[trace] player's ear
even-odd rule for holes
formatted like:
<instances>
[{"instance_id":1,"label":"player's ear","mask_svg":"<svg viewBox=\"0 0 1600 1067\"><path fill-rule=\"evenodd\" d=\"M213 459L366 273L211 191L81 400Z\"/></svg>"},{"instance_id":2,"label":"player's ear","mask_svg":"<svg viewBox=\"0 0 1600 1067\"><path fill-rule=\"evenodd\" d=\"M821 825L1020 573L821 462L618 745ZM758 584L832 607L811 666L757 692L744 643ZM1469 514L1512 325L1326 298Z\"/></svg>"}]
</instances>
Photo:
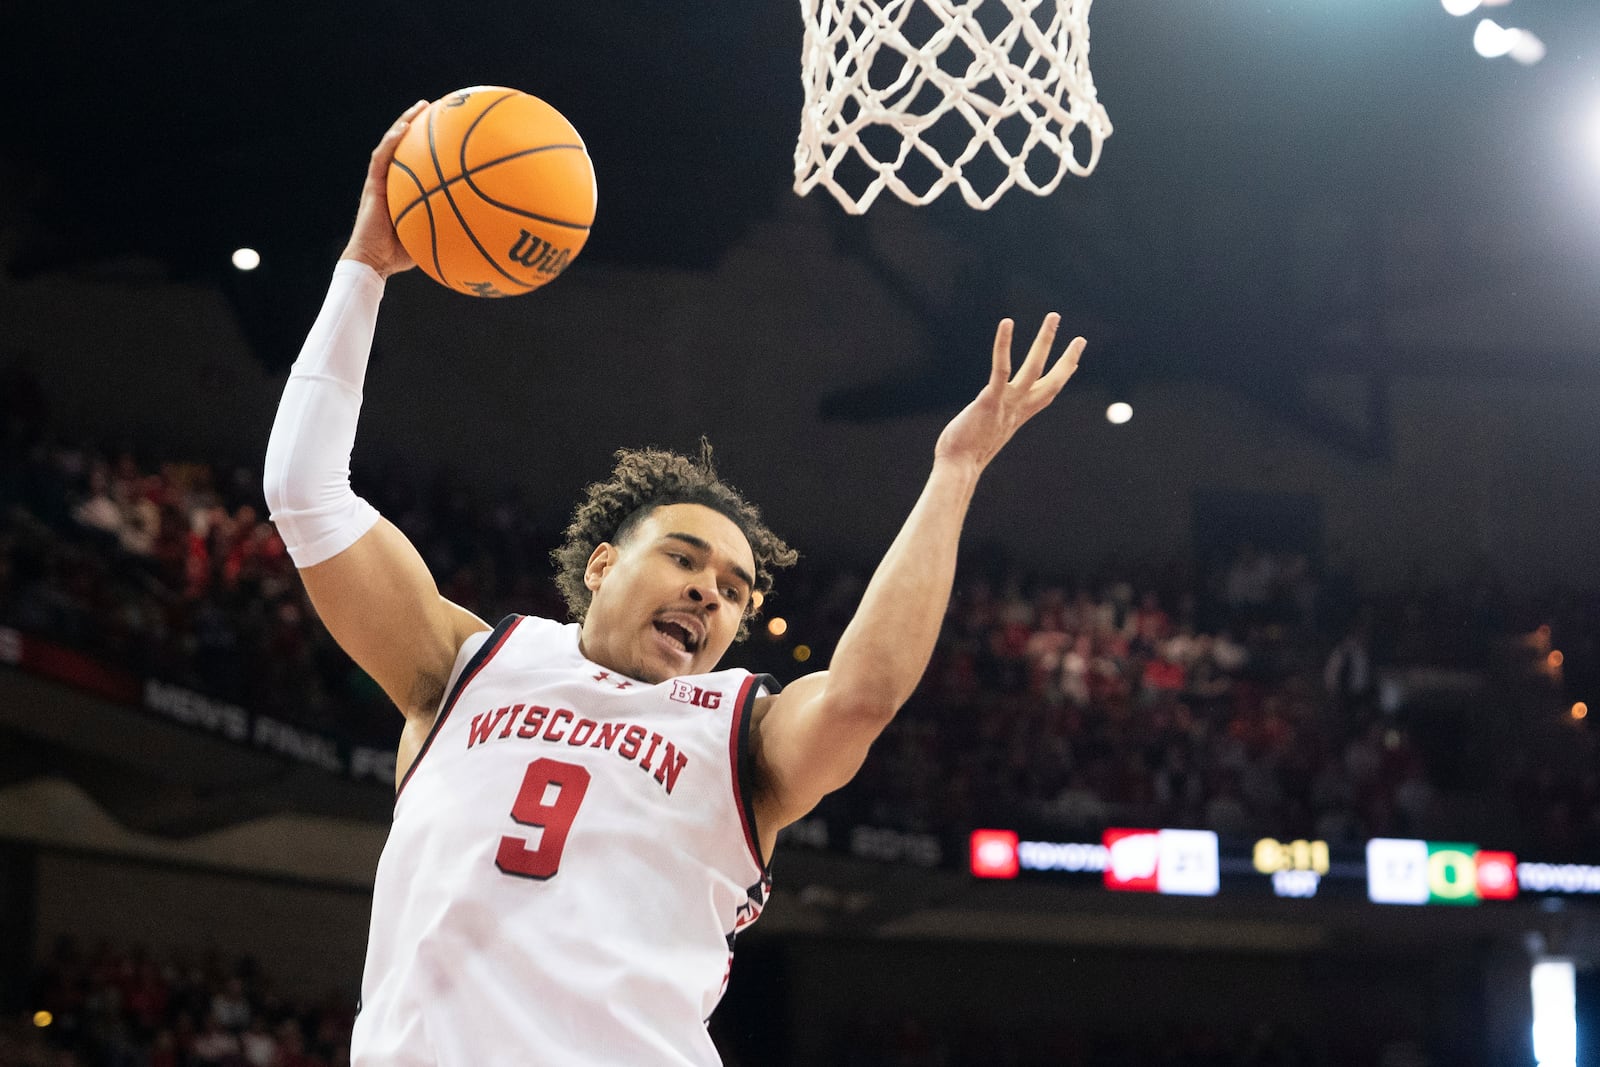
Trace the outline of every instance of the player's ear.
<instances>
[{"instance_id":1,"label":"player's ear","mask_svg":"<svg viewBox=\"0 0 1600 1067\"><path fill-rule=\"evenodd\" d=\"M603 542L594 549L586 565L584 584L592 592L598 590L605 575L615 563L618 553L616 547L609 542Z\"/></svg>"}]
</instances>

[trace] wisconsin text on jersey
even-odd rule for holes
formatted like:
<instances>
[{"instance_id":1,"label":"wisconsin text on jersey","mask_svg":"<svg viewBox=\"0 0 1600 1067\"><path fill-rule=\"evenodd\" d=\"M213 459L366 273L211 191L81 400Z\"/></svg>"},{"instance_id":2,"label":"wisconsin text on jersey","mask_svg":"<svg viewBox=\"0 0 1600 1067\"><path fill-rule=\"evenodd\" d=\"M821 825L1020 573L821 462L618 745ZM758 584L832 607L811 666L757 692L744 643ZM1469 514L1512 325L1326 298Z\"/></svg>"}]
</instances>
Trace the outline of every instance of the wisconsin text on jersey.
<instances>
[{"instance_id":1,"label":"wisconsin text on jersey","mask_svg":"<svg viewBox=\"0 0 1600 1067\"><path fill-rule=\"evenodd\" d=\"M688 755L660 734L626 722L598 722L566 708L537 705L528 706L521 703L502 707L474 716L466 741L469 749L479 744L513 737L575 747L590 747L613 752L622 759L636 762L647 774L654 769L654 778L671 795L680 774L688 763Z\"/></svg>"}]
</instances>

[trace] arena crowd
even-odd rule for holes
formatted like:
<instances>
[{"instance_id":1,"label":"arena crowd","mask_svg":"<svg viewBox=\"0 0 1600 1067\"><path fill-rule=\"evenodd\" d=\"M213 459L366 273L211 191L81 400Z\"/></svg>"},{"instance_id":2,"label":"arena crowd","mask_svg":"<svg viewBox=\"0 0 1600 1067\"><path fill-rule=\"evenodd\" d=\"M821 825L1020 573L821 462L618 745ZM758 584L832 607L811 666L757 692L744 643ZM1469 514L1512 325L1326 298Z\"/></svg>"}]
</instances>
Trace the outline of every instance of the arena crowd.
<instances>
[{"instance_id":1,"label":"arena crowd","mask_svg":"<svg viewBox=\"0 0 1600 1067\"><path fill-rule=\"evenodd\" d=\"M349 1039L355 1008L353 998L334 998L315 1004L277 992L265 970L250 958L227 958L215 950L194 954L159 955L146 949L102 942L87 950L65 937L36 970L33 994L34 1020L0 1031L0 1067L343 1067L349 1063Z\"/></svg>"},{"instance_id":2,"label":"arena crowd","mask_svg":"<svg viewBox=\"0 0 1600 1067\"><path fill-rule=\"evenodd\" d=\"M875 748L861 776L819 811L884 827L938 833L1000 822L1088 834L1108 824L1214 828L1218 833L1355 841L1367 836L1465 833L1558 856L1600 846L1600 784L1588 724L1562 721L1562 676L1542 660L1552 641L1594 632L1595 598L1570 591L1515 597L1487 572L1445 585L1370 589L1338 564L1315 565L1307 554L1243 546L1205 566L1138 561L1054 576L978 548L965 560L939 646L920 690ZM383 695L320 627L263 507L255 470L189 459L146 460L133 450L60 445L12 420L0 469L0 625L66 644L105 662L361 744L392 746L398 721ZM513 610L562 617L545 552L557 536L513 490L490 500L445 479L419 483L392 465L361 476L363 492L416 543L447 596L492 621ZM730 659L785 679L825 663L865 584L860 566L804 560L767 608L788 623L781 640L760 628ZM1479 687L1462 711L1413 714L1382 680L1406 668L1450 673Z\"/></svg>"}]
</instances>

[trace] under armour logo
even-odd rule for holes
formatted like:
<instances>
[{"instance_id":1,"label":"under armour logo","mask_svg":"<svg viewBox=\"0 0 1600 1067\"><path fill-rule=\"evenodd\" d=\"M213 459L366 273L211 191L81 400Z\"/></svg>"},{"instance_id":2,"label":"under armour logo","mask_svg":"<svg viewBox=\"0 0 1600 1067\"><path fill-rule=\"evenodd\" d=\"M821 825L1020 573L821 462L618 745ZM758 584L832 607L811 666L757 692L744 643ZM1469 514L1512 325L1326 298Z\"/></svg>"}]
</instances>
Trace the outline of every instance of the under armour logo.
<instances>
[{"instance_id":1,"label":"under armour logo","mask_svg":"<svg viewBox=\"0 0 1600 1067\"><path fill-rule=\"evenodd\" d=\"M601 670L592 679L598 682L604 682L609 680L611 676L610 671ZM613 682L614 687L620 690L629 688L633 685L633 681L625 679L619 682Z\"/></svg>"}]
</instances>

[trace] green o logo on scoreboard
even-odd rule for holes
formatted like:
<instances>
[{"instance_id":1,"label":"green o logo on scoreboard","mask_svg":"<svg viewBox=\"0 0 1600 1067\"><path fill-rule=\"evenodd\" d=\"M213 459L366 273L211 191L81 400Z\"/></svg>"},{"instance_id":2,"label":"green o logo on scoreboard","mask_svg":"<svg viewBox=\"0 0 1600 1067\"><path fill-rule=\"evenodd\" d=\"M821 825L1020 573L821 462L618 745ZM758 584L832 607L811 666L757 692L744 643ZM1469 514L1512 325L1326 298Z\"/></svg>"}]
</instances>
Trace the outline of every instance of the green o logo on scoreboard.
<instances>
[{"instance_id":1,"label":"green o logo on scoreboard","mask_svg":"<svg viewBox=\"0 0 1600 1067\"><path fill-rule=\"evenodd\" d=\"M1479 901L1476 868L1477 846L1473 844L1428 842L1426 874L1429 904L1476 905Z\"/></svg>"},{"instance_id":2,"label":"green o logo on scoreboard","mask_svg":"<svg viewBox=\"0 0 1600 1067\"><path fill-rule=\"evenodd\" d=\"M1418 839L1371 838L1366 845L1368 898L1375 903L1413 905L1435 904L1472 905L1482 900L1513 900L1519 893L1518 858L1511 852L1479 849L1475 844L1454 842L1431 842Z\"/></svg>"}]
</instances>

